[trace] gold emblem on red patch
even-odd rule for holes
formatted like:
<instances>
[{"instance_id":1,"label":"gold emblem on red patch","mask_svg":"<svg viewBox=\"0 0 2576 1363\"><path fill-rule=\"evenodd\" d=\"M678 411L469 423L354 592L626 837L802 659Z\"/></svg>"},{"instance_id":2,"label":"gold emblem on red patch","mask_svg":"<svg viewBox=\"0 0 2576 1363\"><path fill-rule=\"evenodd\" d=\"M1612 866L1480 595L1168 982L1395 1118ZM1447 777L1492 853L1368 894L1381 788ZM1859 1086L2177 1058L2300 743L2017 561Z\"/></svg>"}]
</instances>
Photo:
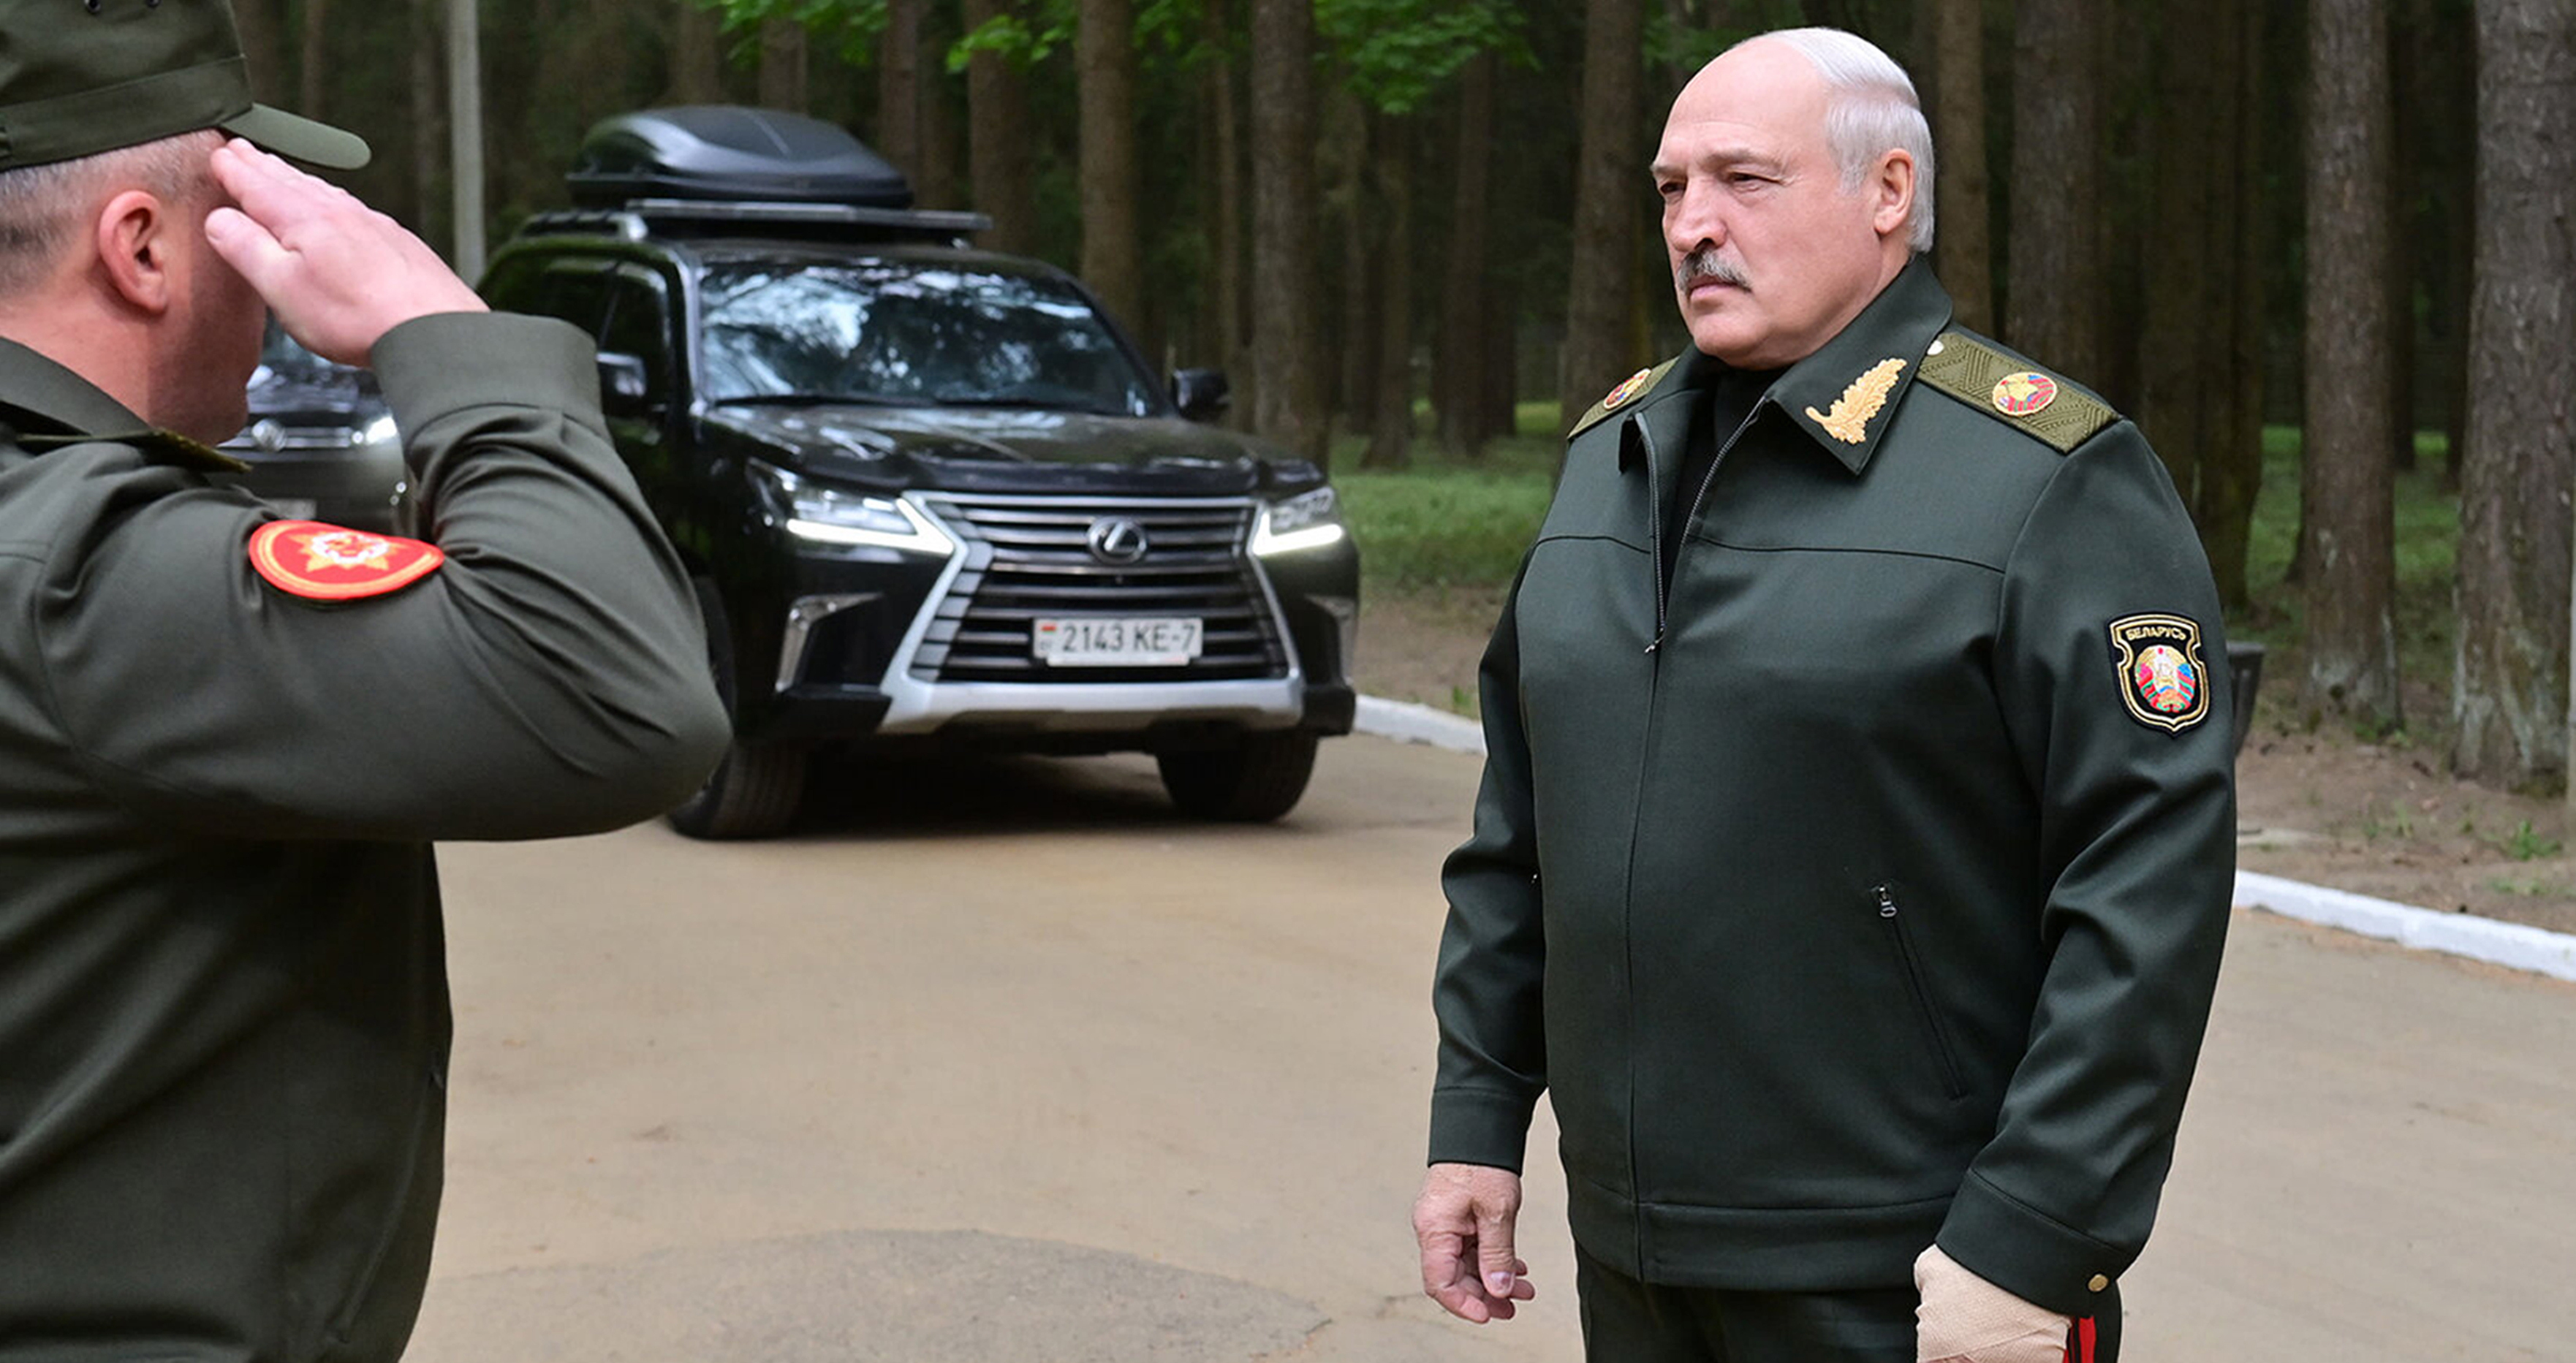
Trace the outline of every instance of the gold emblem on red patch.
<instances>
[{"instance_id":1,"label":"gold emblem on red patch","mask_svg":"<svg viewBox=\"0 0 2576 1363\"><path fill-rule=\"evenodd\" d=\"M2058 386L2054 380L2033 370L2006 375L1996 383L1992 392L1992 401L1997 410L2009 416L2024 417L2035 415L2049 406L2058 394Z\"/></svg>"},{"instance_id":2,"label":"gold emblem on red patch","mask_svg":"<svg viewBox=\"0 0 2576 1363\"><path fill-rule=\"evenodd\" d=\"M350 600L391 593L433 572L445 559L438 547L421 541L381 535L310 521L276 521L264 525L249 538L249 557L257 573L280 590L303 598L332 601Z\"/></svg>"},{"instance_id":3,"label":"gold emblem on red patch","mask_svg":"<svg viewBox=\"0 0 2576 1363\"><path fill-rule=\"evenodd\" d=\"M1644 390L1652 374L1652 369L1641 369L1611 390L1605 397L1602 404L1605 410L1614 409L1630 400Z\"/></svg>"}]
</instances>

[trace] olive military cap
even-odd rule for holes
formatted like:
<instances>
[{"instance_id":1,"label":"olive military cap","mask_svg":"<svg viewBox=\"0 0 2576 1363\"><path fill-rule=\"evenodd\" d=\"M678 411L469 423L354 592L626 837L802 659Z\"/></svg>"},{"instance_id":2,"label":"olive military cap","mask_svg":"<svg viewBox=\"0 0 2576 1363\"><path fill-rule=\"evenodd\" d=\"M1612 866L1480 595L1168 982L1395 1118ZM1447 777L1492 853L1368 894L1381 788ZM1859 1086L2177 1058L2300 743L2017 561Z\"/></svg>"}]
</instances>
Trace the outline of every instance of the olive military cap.
<instances>
[{"instance_id":1,"label":"olive military cap","mask_svg":"<svg viewBox=\"0 0 2576 1363\"><path fill-rule=\"evenodd\" d=\"M331 168L352 169L366 164L371 152L362 138L336 128L252 102L243 54L229 0L0 0L0 170L73 159L202 129L217 128L283 155Z\"/></svg>"}]
</instances>

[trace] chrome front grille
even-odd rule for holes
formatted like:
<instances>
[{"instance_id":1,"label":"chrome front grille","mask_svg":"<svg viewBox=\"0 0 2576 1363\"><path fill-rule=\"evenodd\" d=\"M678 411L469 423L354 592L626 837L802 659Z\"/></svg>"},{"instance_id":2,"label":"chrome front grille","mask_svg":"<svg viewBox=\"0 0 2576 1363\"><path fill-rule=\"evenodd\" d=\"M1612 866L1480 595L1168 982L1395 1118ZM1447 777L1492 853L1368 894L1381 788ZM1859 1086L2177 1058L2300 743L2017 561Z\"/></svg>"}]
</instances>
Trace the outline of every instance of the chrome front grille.
<instances>
[{"instance_id":1,"label":"chrome front grille","mask_svg":"<svg viewBox=\"0 0 2576 1363\"><path fill-rule=\"evenodd\" d=\"M968 558L926 631L910 671L925 682L1099 683L1284 678L1289 662L1275 611L1246 551L1255 505L1248 499L1198 500L1031 498L928 494L922 500L964 543ZM1187 617L1203 620L1202 654L1186 666L1055 668L1033 657L1031 635L1036 619ZM1089 543L1095 524L1131 520L1143 529L1149 545L1134 563L1105 563Z\"/></svg>"}]
</instances>

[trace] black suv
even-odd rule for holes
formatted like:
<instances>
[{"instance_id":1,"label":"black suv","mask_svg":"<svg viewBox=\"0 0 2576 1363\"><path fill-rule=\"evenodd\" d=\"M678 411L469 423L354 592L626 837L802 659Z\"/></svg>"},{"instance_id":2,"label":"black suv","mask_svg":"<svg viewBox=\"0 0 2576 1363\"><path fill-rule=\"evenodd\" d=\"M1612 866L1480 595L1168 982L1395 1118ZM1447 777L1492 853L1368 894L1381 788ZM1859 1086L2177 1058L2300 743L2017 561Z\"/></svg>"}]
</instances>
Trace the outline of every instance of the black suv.
<instances>
[{"instance_id":1,"label":"black suv","mask_svg":"<svg viewBox=\"0 0 2576 1363\"><path fill-rule=\"evenodd\" d=\"M387 531L398 529L409 477L395 423L370 371L330 362L308 351L272 322L265 337L260 363L247 384L248 424L220 449L248 466L241 473L216 475L215 481L243 485L291 519L315 519L366 530Z\"/></svg>"},{"instance_id":2,"label":"black suv","mask_svg":"<svg viewBox=\"0 0 2576 1363\"><path fill-rule=\"evenodd\" d=\"M834 125L770 111L704 106L627 115L594 128L569 178L579 209L537 216L495 258L481 285L493 306L569 319L598 339L604 404L617 445L697 581L717 681L735 716L736 743L708 786L669 817L680 831L707 838L762 835L793 817L816 751L854 745L856 761L900 747L963 744L1048 754L1151 751L1179 808L1215 819L1277 819L1303 795L1321 736L1348 733L1355 703L1346 671L1357 608L1357 557L1320 470L1204 421L1224 408L1223 375L1184 369L1165 386L1077 280L1043 263L969 249L980 216L913 211L904 177Z\"/></svg>"}]
</instances>

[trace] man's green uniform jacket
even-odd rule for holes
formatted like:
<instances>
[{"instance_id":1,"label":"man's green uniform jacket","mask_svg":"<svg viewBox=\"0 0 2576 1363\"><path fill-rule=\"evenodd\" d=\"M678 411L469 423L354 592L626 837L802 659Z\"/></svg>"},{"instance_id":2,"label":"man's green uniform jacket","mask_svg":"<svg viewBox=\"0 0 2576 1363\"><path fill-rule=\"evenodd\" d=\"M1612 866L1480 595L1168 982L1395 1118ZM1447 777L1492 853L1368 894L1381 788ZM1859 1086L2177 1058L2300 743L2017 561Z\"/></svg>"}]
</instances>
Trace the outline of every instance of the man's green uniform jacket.
<instances>
[{"instance_id":1,"label":"man's green uniform jacket","mask_svg":"<svg viewBox=\"0 0 2576 1363\"><path fill-rule=\"evenodd\" d=\"M456 314L415 320L386 335L374 353L444 565L393 593L329 604L289 594L254 570L245 546L272 514L245 493L207 486L211 451L158 433L79 377L20 345L0 348L0 917L0 1360L389 1360L399 1356L421 1301L437 1204L450 1021L431 839L531 837L607 830L670 807L702 780L726 738L683 574L604 435L589 344L560 322Z\"/></svg>"},{"instance_id":2,"label":"man's green uniform jacket","mask_svg":"<svg viewBox=\"0 0 2576 1363\"><path fill-rule=\"evenodd\" d=\"M1781 376L1698 488L1667 491L1714 361L1679 362L1576 430L1558 492L1483 663L1481 693L1490 752L1471 838L1445 866L1450 911L1434 991L1441 1036L1430 1157L1518 1169L1535 1100L1552 1096L1578 1243L1608 1264L1651 1282L1773 1291L1910 1285L1910 1261L1935 1239L1962 1264L2029 1301L2087 1316L2146 1239L2211 1001L2233 881L2233 794L2227 670L2211 574L2163 467L2133 426L2065 383L1948 325L1950 301L1918 261L1837 338ZM1668 495L1696 500L1669 585L1656 555Z\"/></svg>"}]
</instances>

